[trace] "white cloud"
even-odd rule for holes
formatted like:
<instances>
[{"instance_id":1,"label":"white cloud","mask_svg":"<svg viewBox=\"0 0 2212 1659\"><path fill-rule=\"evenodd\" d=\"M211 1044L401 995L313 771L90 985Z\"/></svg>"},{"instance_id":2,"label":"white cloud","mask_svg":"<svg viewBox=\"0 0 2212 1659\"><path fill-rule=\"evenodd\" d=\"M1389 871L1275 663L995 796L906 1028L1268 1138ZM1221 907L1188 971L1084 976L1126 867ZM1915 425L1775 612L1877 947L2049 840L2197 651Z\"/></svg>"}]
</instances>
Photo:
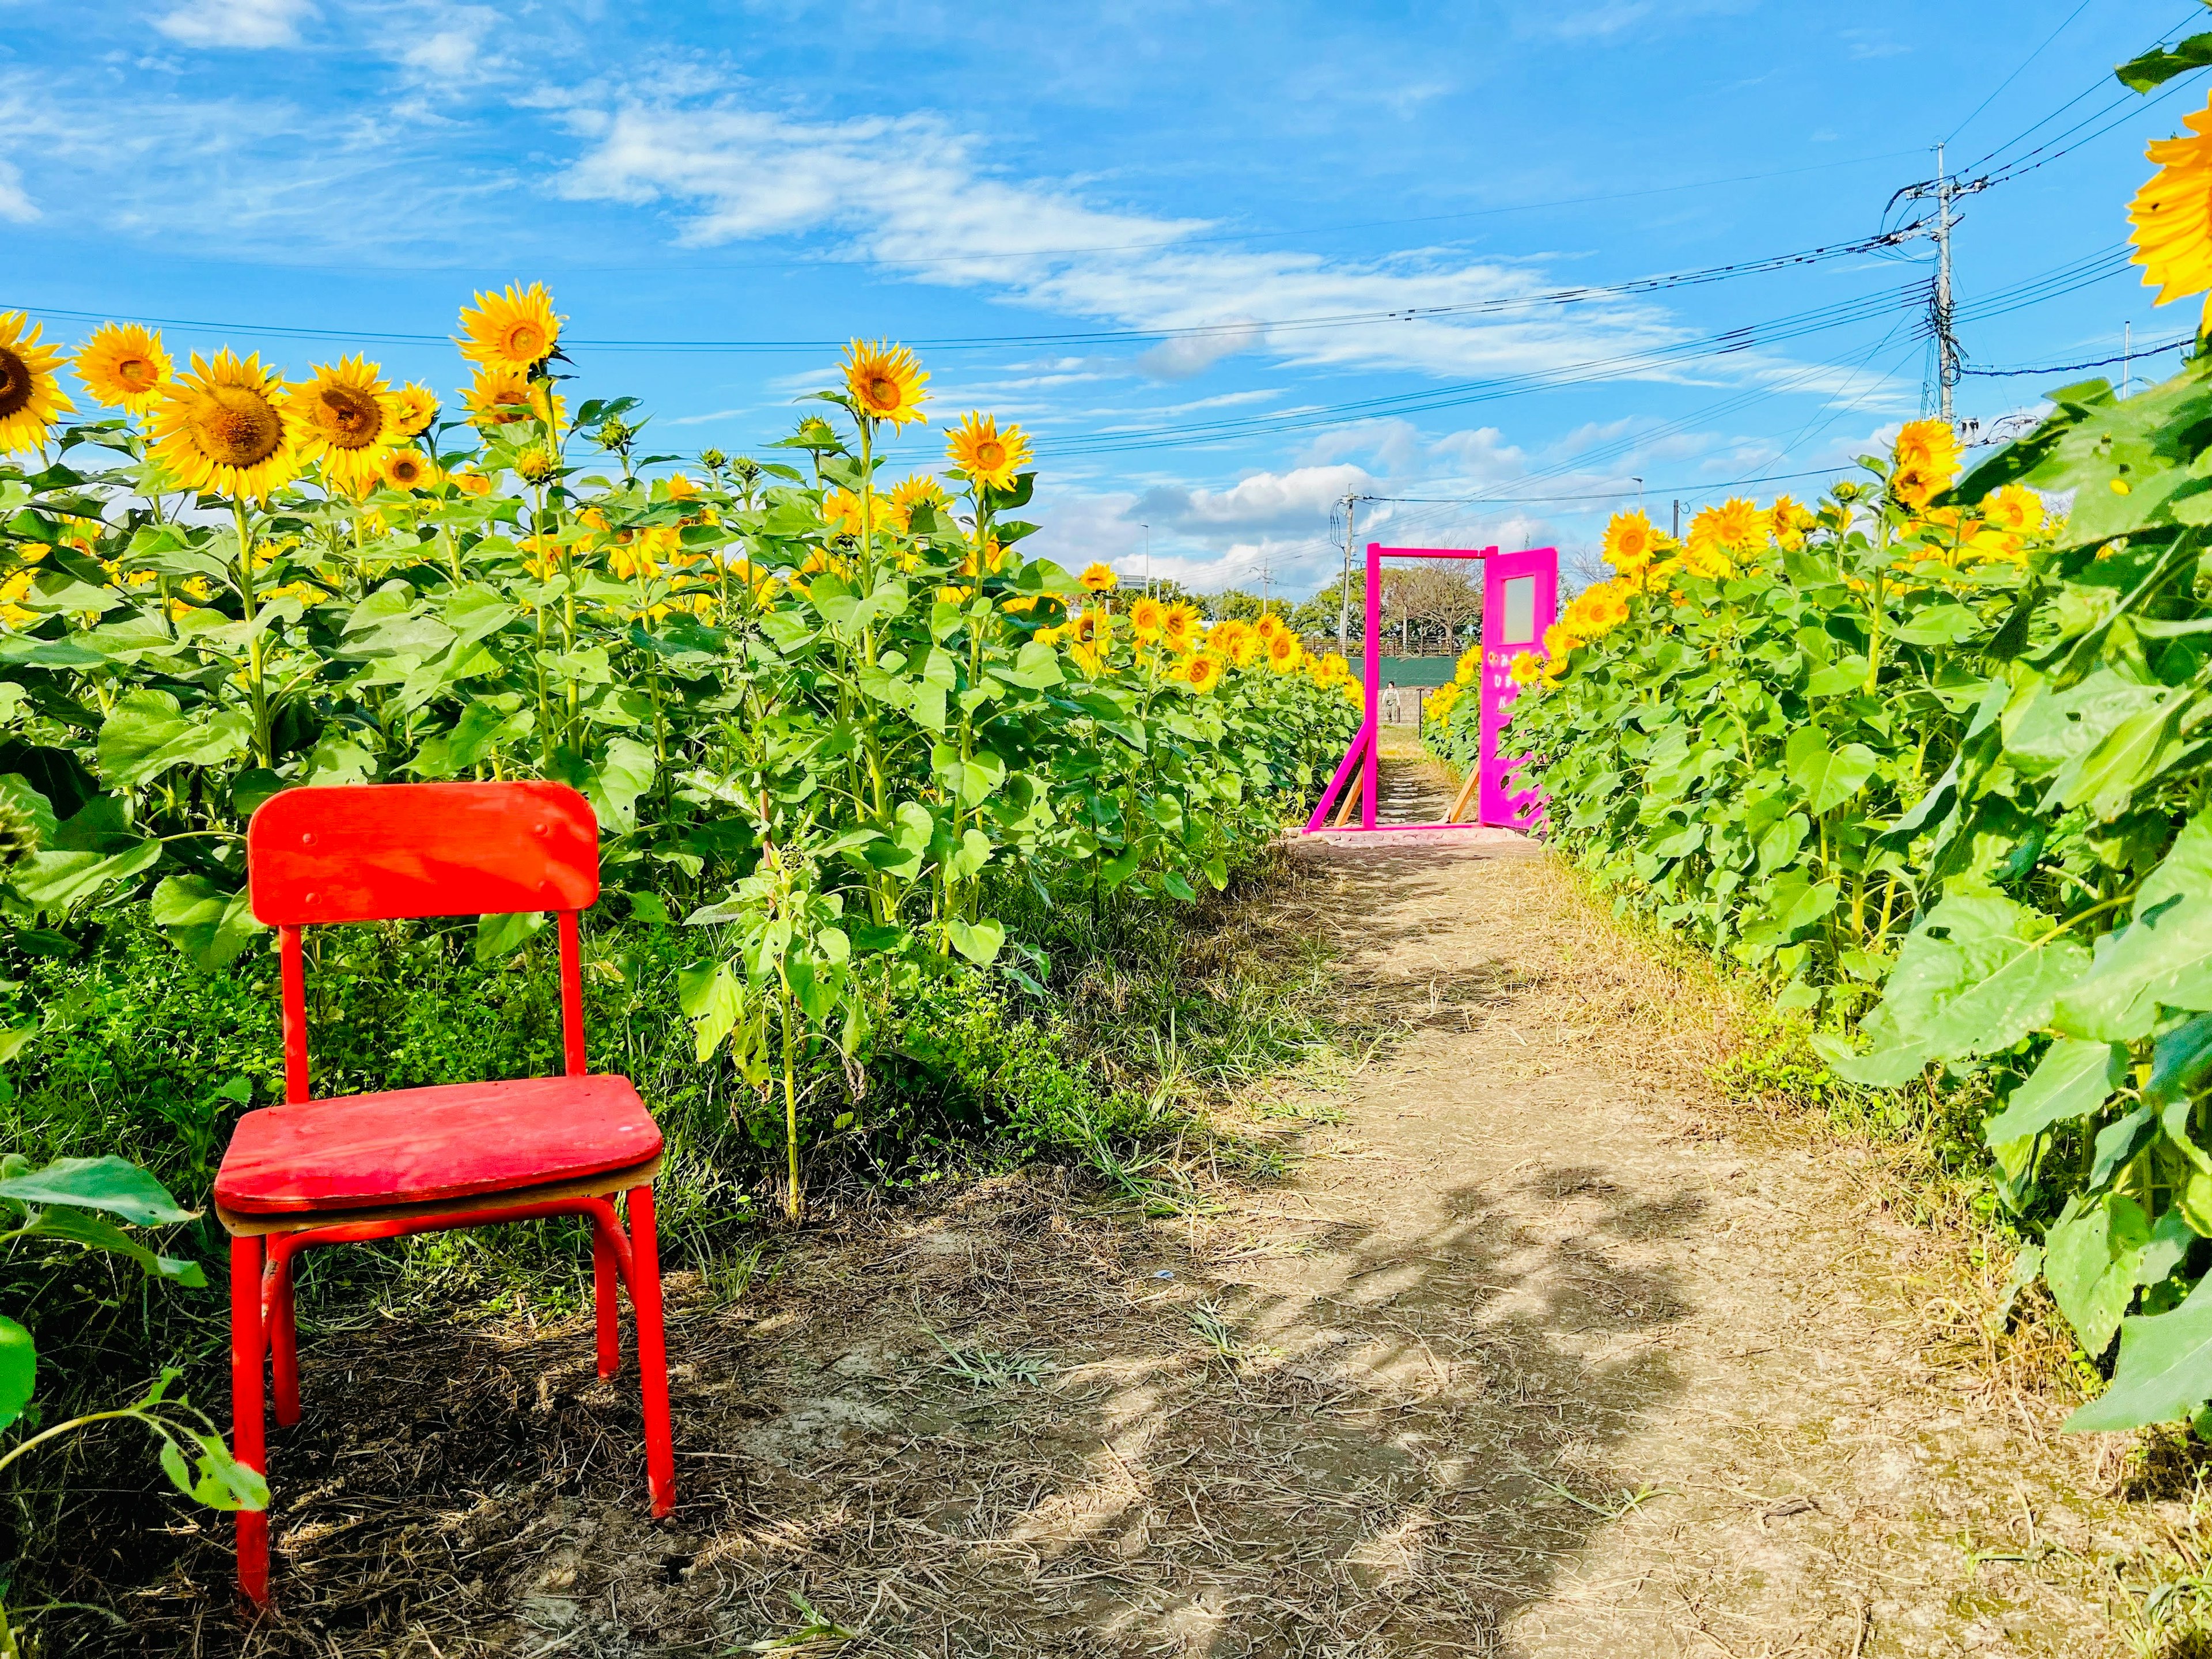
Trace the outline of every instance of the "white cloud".
<instances>
[{"instance_id":1,"label":"white cloud","mask_svg":"<svg viewBox=\"0 0 2212 1659\"><path fill-rule=\"evenodd\" d=\"M20 223L33 222L41 216L40 210L22 187L21 172L15 165L0 160L0 219Z\"/></svg>"},{"instance_id":2,"label":"white cloud","mask_svg":"<svg viewBox=\"0 0 2212 1659\"><path fill-rule=\"evenodd\" d=\"M153 20L155 28L185 45L202 47L268 48L297 44L299 25L317 15L310 0L189 0Z\"/></svg>"},{"instance_id":3,"label":"white cloud","mask_svg":"<svg viewBox=\"0 0 2212 1659\"><path fill-rule=\"evenodd\" d=\"M632 99L607 107L579 100L560 112L584 147L556 187L574 198L659 207L672 219L679 242L696 246L775 236L836 236L845 253L882 264L913 281L983 291L1041 309L1142 329L1238 326L1163 343L1139 360L1147 372L1170 377L1195 373L1228 349L1264 349L1290 364L1388 368L1440 376L1520 373L1678 343L1688 335L1656 307L1594 299L1564 315L1554 307L1512 307L1547 285L1528 264L1431 252L1350 262L1293 251L1246 251L1194 240L1213 226L1092 206L1054 182L1013 181L984 161L986 145L925 114L814 122L724 101L702 106ZM1746 352L1729 363L1731 376L1751 376L1772 365ZM1503 311L1446 318L1424 314L1436 308L1504 304Z\"/></svg>"},{"instance_id":4,"label":"white cloud","mask_svg":"<svg viewBox=\"0 0 2212 1659\"><path fill-rule=\"evenodd\" d=\"M448 90L489 77L505 67L503 58L484 56L482 44L499 20L498 14L486 6L444 6L425 15L426 21L434 17L439 25L409 43L399 55L399 62L434 90Z\"/></svg>"},{"instance_id":5,"label":"white cloud","mask_svg":"<svg viewBox=\"0 0 2212 1659\"><path fill-rule=\"evenodd\" d=\"M1146 374L1160 380L1174 380L1191 378L1226 358L1254 349L1262 343L1266 331L1257 319L1245 317L1222 319L1204 333L1181 336L1161 343L1139 356L1137 365Z\"/></svg>"}]
</instances>

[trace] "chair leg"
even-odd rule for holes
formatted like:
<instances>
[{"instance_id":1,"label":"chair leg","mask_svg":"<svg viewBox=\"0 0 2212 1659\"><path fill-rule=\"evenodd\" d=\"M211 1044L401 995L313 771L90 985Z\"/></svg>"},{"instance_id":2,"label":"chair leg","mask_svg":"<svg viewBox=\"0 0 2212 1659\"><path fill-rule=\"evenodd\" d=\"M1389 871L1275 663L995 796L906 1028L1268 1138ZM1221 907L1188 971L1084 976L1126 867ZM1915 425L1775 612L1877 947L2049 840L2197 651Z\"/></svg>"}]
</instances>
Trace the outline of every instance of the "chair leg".
<instances>
[{"instance_id":1,"label":"chair leg","mask_svg":"<svg viewBox=\"0 0 2212 1659\"><path fill-rule=\"evenodd\" d=\"M676 1504L661 1297L652 1190L649 1185L629 1189L628 1200L632 1261L631 1295L635 1320L649 1490L654 1517L669 1516Z\"/></svg>"},{"instance_id":2,"label":"chair leg","mask_svg":"<svg viewBox=\"0 0 2212 1659\"><path fill-rule=\"evenodd\" d=\"M614 1243L606 1228L594 1218L592 1228L592 1244L597 1340L598 1375L603 1379L613 1376L620 1368L618 1307L619 1272Z\"/></svg>"},{"instance_id":3,"label":"chair leg","mask_svg":"<svg viewBox=\"0 0 2212 1659\"><path fill-rule=\"evenodd\" d=\"M279 1425L293 1426L301 1419L301 1407L295 1328L294 1272L296 1258L294 1253L272 1251L267 1273L270 1282L268 1337L271 1359L274 1413Z\"/></svg>"},{"instance_id":4,"label":"chair leg","mask_svg":"<svg viewBox=\"0 0 2212 1659\"><path fill-rule=\"evenodd\" d=\"M262 1243L258 1237L235 1237L231 1240L232 1362L234 1454L240 1463L265 1474ZM258 1607L268 1604L269 1518L266 1511L239 1510L236 1520L238 1580L242 1592Z\"/></svg>"}]
</instances>

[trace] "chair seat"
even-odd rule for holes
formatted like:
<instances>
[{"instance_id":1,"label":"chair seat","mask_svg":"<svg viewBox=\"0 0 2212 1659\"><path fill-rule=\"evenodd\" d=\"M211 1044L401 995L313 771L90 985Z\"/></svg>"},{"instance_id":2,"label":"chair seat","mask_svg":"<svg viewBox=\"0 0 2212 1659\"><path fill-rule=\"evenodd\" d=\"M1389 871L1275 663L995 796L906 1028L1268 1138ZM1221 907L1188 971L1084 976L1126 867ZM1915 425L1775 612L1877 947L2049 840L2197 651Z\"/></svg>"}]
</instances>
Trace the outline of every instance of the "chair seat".
<instances>
[{"instance_id":1,"label":"chair seat","mask_svg":"<svg viewBox=\"0 0 2212 1659\"><path fill-rule=\"evenodd\" d=\"M328 1098L252 1110L239 1121L216 1178L214 1193L221 1207L241 1215L283 1214L460 1200L587 1177L641 1164L659 1154L663 1136L628 1079L614 1075L584 1075L453 1085Z\"/></svg>"}]
</instances>

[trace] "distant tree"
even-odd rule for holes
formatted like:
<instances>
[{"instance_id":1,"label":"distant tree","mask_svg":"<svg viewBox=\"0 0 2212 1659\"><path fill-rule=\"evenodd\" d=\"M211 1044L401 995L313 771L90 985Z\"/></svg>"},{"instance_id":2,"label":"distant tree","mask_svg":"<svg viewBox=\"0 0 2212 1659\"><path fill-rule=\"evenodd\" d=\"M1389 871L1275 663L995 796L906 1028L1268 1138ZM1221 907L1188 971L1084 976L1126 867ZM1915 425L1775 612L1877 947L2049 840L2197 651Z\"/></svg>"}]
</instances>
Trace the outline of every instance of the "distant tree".
<instances>
[{"instance_id":1,"label":"distant tree","mask_svg":"<svg viewBox=\"0 0 2212 1659\"><path fill-rule=\"evenodd\" d=\"M1339 626L1340 596L1346 586L1341 578L1330 583L1297 607L1292 616L1292 625L1301 635L1310 639L1327 638L1329 649L1334 649ZM1349 582L1350 600L1346 634L1348 650L1358 650L1364 627L1365 582L1364 571L1354 572Z\"/></svg>"},{"instance_id":2,"label":"distant tree","mask_svg":"<svg viewBox=\"0 0 2212 1659\"><path fill-rule=\"evenodd\" d=\"M1382 607L1385 626L1400 631L1402 649L1410 654L1456 654L1469 624L1480 619L1483 597L1470 561L1420 561L1386 575Z\"/></svg>"},{"instance_id":3,"label":"distant tree","mask_svg":"<svg viewBox=\"0 0 2212 1659\"><path fill-rule=\"evenodd\" d=\"M1230 588L1204 599L1203 605L1209 617L1215 620L1242 620L1257 622L1263 615L1271 614L1288 618L1293 608L1290 601L1282 598L1271 596L1263 602L1261 597L1237 588Z\"/></svg>"}]
</instances>

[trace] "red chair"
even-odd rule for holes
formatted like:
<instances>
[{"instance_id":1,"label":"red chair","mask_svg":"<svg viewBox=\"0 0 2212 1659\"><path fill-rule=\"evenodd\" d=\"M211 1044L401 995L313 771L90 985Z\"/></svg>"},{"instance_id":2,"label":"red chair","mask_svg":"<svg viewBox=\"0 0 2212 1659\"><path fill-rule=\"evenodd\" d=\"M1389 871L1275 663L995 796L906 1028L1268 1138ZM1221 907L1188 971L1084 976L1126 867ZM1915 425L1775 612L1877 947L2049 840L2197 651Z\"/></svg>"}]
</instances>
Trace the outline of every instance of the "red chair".
<instances>
[{"instance_id":1,"label":"red chair","mask_svg":"<svg viewBox=\"0 0 2212 1659\"><path fill-rule=\"evenodd\" d=\"M655 1517L672 1511L674 1484L652 1183L661 1163L662 1136L627 1078L586 1073L577 914L598 897L597 824L588 803L572 788L548 782L356 786L294 789L272 797L253 814L247 836L249 889L255 916L278 929L286 1057L286 1103L246 1114L238 1123L215 1183L217 1214L232 1237L233 1385L236 1456L264 1471L264 1364L271 1364L277 1422L292 1425L301 1415L291 1271L304 1249L562 1214L586 1216L592 1225L599 1376L619 1369L617 1281L630 1291L639 1351L648 1485ZM301 931L311 924L548 910L558 913L566 1075L502 1082L472 1083L310 1100ZM268 1516L238 1514L239 1583L256 1604L268 1601ZM627 1231L612 1200L627 1194Z\"/></svg>"}]
</instances>

